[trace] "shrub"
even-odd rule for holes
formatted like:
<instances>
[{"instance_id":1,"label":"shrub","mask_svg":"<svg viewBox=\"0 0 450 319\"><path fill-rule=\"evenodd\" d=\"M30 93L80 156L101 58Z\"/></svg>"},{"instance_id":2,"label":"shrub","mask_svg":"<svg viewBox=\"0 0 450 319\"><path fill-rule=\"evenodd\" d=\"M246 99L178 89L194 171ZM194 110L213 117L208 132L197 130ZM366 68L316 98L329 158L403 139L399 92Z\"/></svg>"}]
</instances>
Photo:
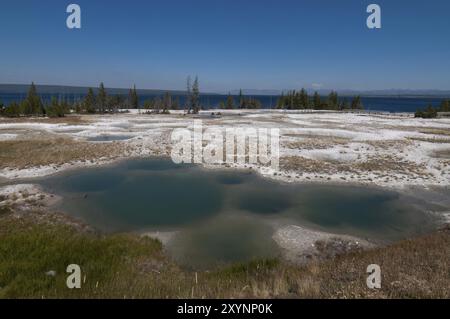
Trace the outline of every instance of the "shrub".
<instances>
[{"instance_id":1,"label":"shrub","mask_svg":"<svg viewBox=\"0 0 450 319\"><path fill-rule=\"evenodd\" d=\"M426 109L424 110L422 110L420 109L416 111L415 116L417 118L436 118L437 116L437 111L432 105L428 105Z\"/></svg>"},{"instance_id":2,"label":"shrub","mask_svg":"<svg viewBox=\"0 0 450 319\"><path fill-rule=\"evenodd\" d=\"M67 112L67 106L65 102L61 102L60 104L54 96L51 101L51 104L45 108L45 110L46 114L50 117L64 117Z\"/></svg>"}]
</instances>

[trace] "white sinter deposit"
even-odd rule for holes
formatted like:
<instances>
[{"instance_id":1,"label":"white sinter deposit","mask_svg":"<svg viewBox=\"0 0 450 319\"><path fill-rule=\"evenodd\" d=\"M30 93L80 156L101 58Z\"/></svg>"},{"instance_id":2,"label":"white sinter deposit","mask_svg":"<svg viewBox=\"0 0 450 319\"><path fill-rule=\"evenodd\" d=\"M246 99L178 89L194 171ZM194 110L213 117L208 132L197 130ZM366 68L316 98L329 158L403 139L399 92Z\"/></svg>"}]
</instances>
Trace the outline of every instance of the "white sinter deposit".
<instances>
[{"instance_id":1,"label":"white sinter deposit","mask_svg":"<svg viewBox=\"0 0 450 319\"><path fill-rule=\"evenodd\" d=\"M360 183L400 188L406 185L435 186L450 186L450 119L417 119L405 114L398 115L382 114L359 114L332 112L314 112L267 110L254 111L220 110L221 116L209 116L214 111L204 111L195 119L201 119L204 130L211 126L223 129L228 128L280 128L280 167L278 171L261 165L238 164L226 165L238 168L251 167L264 175L285 181L308 182L323 182ZM94 137L103 136L120 137L125 135L128 139L120 141L128 146L129 150L124 157L160 155L170 155L171 147L170 135L174 128L186 128L192 130L194 117L184 116L182 110L169 115L141 114L135 111L126 114L82 116L86 120L84 124L51 123L32 120L25 122L10 123L5 119L0 121L0 140L18 140L39 131L84 141ZM0 171L0 177L15 178L47 175L68 168L110 162L99 158L93 163L70 163L63 165L17 169L13 167L3 167Z\"/></svg>"}]
</instances>

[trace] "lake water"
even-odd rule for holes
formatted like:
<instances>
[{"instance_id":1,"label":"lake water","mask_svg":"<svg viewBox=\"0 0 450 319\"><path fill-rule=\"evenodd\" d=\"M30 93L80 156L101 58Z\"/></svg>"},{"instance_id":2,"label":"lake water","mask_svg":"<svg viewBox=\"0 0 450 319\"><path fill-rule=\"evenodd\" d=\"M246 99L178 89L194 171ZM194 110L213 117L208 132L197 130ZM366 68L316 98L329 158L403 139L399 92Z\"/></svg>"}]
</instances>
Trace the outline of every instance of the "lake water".
<instances>
[{"instance_id":1,"label":"lake water","mask_svg":"<svg viewBox=\"0 0 450 319\"><path fill-rule=\"evenodd\" d=\"M434 226L434 219L422 212L425 204L394 192L370 188L351 186L284 184L265 179L250 171L237 171L207 170L191 165L177 165L166 159L137 159L122 162L112 166L76 170L48 177L39 181L49 191L63 196L64 200L59 204L58 208L106 232L136 231L141 232L176 232L167 245L168 252L182 264L197 267L276 256L280 253L272 238L275 228L284 225L294 224L331 232L353 235L385 242L395 240L425 232Z\"/></svg>"}]
</instances>

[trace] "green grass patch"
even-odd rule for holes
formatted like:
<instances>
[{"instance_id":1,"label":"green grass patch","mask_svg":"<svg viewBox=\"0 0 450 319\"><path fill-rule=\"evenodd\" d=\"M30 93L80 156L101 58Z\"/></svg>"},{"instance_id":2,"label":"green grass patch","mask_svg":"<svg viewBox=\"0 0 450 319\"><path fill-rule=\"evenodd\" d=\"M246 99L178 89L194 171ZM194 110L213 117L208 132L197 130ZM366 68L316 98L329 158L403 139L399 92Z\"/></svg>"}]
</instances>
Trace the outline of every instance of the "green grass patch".
<instances>
[{"instance_id":1,"label":"green grass patch","mask_svg":"<svg viewBox=\"0 0 450 319\"><path fill-rule=\"evenodd\" d=\"M94 293L99 286L108 284L122 273L129 273L133 267L130 262L139 258L151 258L157 261L163 259L161 243L155 240L126 235L104 236L80 233L70 227L59 225L35 225L31 222L9 219L0 221L0 288L0 297L14 298L21 297L75 297L80 295L80 291L67 289L66 284L67 273L66 269L69 264L79 264L82 268L84 290ZM56 271L56 276L45 275L50 271Z\"/></svg>"},{"instance_id":2,"label":"green grass patch","mask_svg":"<svg viewBox=\"0 0 450 319\"><path fill-rule=\"evenodd\" d=\"M0 213L0 298L280 298L284 297L295 298L450 298L450 269L447 264L450 259L450 237L449 228L420 238L403 241L390 246L367 251L350 253L324 262L315 262L303 267L288 264L276 259L252 261L209 271L194 272L181 269L165 255L160 241L128 234L108 235L80 232L76 228L50 222L38 222L34 219L24 216L17 218L7 212ZM373 263L380 264L382 271L382 290L369 290L366 285L366 266ZM66 285L66 267L70 264L80 264L83 279L81 289L69 289ZM56 276L46 275L50 271L56 271Z\"/></svg>"}]
</instances>

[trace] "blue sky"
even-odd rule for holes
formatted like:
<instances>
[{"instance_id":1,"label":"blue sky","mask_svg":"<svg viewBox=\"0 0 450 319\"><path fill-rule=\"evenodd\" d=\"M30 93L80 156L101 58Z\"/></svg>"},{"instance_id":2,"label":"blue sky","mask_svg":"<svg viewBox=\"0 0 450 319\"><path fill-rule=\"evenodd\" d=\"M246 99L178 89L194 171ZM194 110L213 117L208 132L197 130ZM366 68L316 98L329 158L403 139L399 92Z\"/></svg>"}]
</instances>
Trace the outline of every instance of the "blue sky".
<instances>
[{"instance_id":1,"label":"blue sky","mask_svg":"<svg viewBox=\"0 0 450 319\"><path fill-rule=\"evenodd\" d=\"M307 87L342 89L450 89L450 0L419 1L415 0L361 0L207 0L129 0L125 1L75 0L70 1L58 0L2 0L0 10L0 83L28 83L95 86L102 80L109 87L129 87L134 83L140 88L184 89L187 74L199 75L202 91L224 91L242 88L263 89L285 89ZM371 3L378 3L382 9L382 30L369 30L366 26L366 6ZM71 3L80 4L82 12L82 30L69 30L66 26L66 6Z\"/></svg>"}]
</instances>

